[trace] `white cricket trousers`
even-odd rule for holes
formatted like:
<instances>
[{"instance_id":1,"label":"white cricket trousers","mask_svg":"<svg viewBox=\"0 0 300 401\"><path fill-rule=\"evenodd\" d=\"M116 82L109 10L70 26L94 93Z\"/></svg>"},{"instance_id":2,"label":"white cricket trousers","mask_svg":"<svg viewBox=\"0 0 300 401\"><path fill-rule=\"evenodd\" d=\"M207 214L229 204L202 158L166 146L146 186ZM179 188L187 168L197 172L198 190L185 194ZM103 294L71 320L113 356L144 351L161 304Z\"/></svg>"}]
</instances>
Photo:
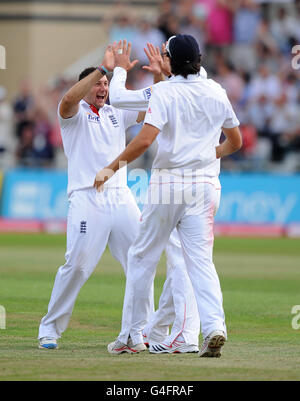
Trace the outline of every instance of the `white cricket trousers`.
<instances>
[{"instance_id":1,"label":"white cricket trousers","mask_svg":"<svg viewBox=\"0 0 300 401\"><path fill-rule=\"evenodd\" d=\"M65 257L66 263L58 269L52 292L47 315L42 319L39 330L39 339L46 336L60 338L67 327L72 313L75 302L81 288L93 272L107 245L113 257L122 264L125 274L127 269L127 256L129 248L137 234L140 217L140 211L129 188L107 189L100 193L93 188L74 191L71 195L67 222L67 249Z\"/></svg>"},{"instance_id":2,"label":"white cricket trousers","mask_svg":"<svg viewBox=\"0 0 300 401\"><path fill-rule=\"evenodd\" d=\"M107 244L114 258L120 262L126 275L128 249L137 235L140 222L140 211L129 188L107 189L103 192L99 193L93 188L74 191L71 195L69 201L69 209L67 223L67 240L66 263L58 269L48 308L48 313L42 319L39 330L38 338L47 337L60 338L62 333L66 330L79 292L96 267ZM158 311L152 315L148 325L148 340L155 341L161 341L168 333L169 325L173 324L172 334L176 337L183 329L188 343L193 344L198 340L199 330L197 305L193 295L191 283L187 275L178 234L175 230L171 237L166 250L167 258L167 277L161 297ZM190 290L185 293L175 284L178 280L185 283ZM153 313L153 297L151 293L150 309Z\"/></svg>"},{"instance_id":3,"label":"white cricket trousers","mask_svg":"<svg viewBox=\"0 0 300 401\"><path fill-rule=\"evenodd\" d=\"M152 314L150 314L149 320L143 331L146 335L150 343L163 342L168 335L168 341L172 343L180 334L188 345L198 345L199 341L200 323L197 305L191 281L187 272L186 266L178 233L174 228L165 249L167 266L167 275L159 301L158 309ZM171 332L169 335L169 326L172 326Z\"/></svg>"},{"instance_id":4,"label":"white cricket trousers","mask_svg":"<svg viewBox=\"0 0 300 401\"><path fill-rule=\"evenodd\" d=\"M210 183L175 183L166 185L151 184L148 191L148 202L142 212L142 220L137 237L130 249L128 255L128 264L126 286L123 311L122 329L118 339L126 344L129 334L135 343L140 343L142 339L142 332L148 321L151 313L151 291L158 261L169 240L170 235L175 227L178 231L188 274L192 283L198 307L201 325L201 331L204 338L215 330L223 330L226 335L226 330L222 296L219 279L212 259L214 238L213 231L214 216L219 205L220 197L220 188ZM170 193L172 199L182 199L182 201L165 204L161 201L167 188ZM155 203L151 202L153 198L159 198L161 202ZM159 195L155 195L156 191Z\"/></svg>"}]
</instances>

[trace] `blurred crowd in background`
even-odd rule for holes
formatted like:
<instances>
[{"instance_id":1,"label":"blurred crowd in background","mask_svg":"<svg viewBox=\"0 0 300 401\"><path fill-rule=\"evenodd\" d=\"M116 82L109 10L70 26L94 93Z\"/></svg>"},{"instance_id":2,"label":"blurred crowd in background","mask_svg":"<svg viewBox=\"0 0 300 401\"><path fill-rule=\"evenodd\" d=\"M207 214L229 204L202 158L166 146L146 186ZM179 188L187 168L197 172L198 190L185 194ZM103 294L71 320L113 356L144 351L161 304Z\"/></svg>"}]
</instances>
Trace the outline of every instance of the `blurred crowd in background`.
<instances>
[{"instance_id":1,"label":"blurred crowd in background","mask_svg":"<svg viewBox=\"0 0 300 401\"><path fill-rule=\"evenodd\" d=\"M213 78L225 88L240 121L243 138L243 147L241 151L223 161L223 169L235 171L272 171L293 172L300 171L300 69L292 68L292 48L300 42L300 0L284 4L258 3L254 0L164 0L159 4L155 18L136 18L129 7L122 5L122 11L116 6L114 15L107 24L109 42L125 38L132 43L133 57L139 59L139 64L129 74L127 84L128 89L138 89L152 84L152 76L140 67L148 63L143 49L149 41L158 47L171 36L180 33L193 35L200 45L202 56L202 65L206 69L209 78ZM19 92L12 103L6 101L6 89L0 86L0 168L5 169L15 166L65 168L66 162L63 152L57 116L57 104L68 88L74 83L58 77L54 84L44 86L34 96L29 79L21 82ZM155 150L154 144L150 149L138 162L138 167L150 168ZM128 141L139 132L140 125L128 131Z\"/></svg>"}]
</instances>

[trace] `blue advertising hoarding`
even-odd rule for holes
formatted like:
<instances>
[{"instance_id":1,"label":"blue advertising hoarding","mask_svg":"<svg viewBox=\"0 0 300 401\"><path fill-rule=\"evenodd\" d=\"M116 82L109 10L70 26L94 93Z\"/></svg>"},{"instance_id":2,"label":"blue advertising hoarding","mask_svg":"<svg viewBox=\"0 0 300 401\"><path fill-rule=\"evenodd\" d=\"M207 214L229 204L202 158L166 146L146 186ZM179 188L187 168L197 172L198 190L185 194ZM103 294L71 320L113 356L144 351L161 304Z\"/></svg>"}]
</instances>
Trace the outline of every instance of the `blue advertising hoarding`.
<instances>
[{"instance_id":1,"label":"blue advertising hoarding","mask_svg":"<svg viewBox=\"0 0 300 401\"><path fill-rule=\"evenodd\" d=\"M222 189L222 194L220 207L216 216L216 222L229 223L262 224L287 224L296 222L300 222L300 175L246 174L238 174L222 174L220 178Z\"/></svg>"},{"instance_id":2,"label":"blue advertising hoarding","mask_svg":"<svg viewBox=\"0 0 300 401\"><path fill-rule=\"evenodd\" d=\"M37 219L41 220L52 219L65 219L67 215L68 203L66 190L67 186L67 175L65 171L61 172L49 170L28 170L16 169L6 173L4 177L2 197L2 207L1 214L3 218L26 219Z\"/></svg>"},{"instance_id":3,"label":"blue advertising hoarding","mask_svg":"<svg viewBox=\"0 0 300 401\"><path fill-rule=\"evenodd\" d=\"M222 189L222 194L220 207L216 217L216 222L223 223L262 224L287 224L300 222L300 175L247 174L238 174L222 174L220 178ZM21 170L16 169L5 173L3 185L1 214L3 218L48 220L53 219L65 219L67 215L68 202L67 195L67 175L65 171ZM134 195L140 196L140 191L146 194L148 173L140 169L129 171L128 176L128 184Z\"/></svg>"}]
</instances>

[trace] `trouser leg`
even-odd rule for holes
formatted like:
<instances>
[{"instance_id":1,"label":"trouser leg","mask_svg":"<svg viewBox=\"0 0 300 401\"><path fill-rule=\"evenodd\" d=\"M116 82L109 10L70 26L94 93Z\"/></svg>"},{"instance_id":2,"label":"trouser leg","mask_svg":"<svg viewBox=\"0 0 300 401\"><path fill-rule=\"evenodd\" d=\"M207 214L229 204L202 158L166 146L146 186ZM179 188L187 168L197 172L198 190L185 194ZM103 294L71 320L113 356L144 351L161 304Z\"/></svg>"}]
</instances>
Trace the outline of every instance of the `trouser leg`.
<instances>
[{"instance_id":1,"label":"trouser leg","mask_svg":"<svg viewBox=\"0 0 300 401\"><path fill-rule=\"evenodd\" d=\"M166 253L168 256L169 263L172 264L171 285L175 314L175 318L169 339L172 343L181 333L186 343L192 345L198 345L200 328L200 322L197 304L192 284L189 277L184 259L181 245L177 230L173 230L169 241L166 248Z\"/></svg>"},{"instance_id":2,"label":"trouser leg","mask_svg":"<svg viewBox=\"0 0 300 401\"><path fill-rule=\"evenodd\" d=\"M106 213L104 204L99 208L95 199L95 194L90 190L84 191L76 191L72 194L70 203L67 226L67 242L66 263L58 269L55 280L47 313L41 321L39 332L39 338L47 336L56 338L60 338L62 333L66 330L71 316L76 299L80 290L93 271L99 260L106 246L110 230L110 215Z\"/></svg>"},{"instance_id":3,"label":"trouser leg","mask_svg":"<svg viewBox=\"0 0 300 401\"><path fill-rule=\"evenodd\" d=\"M224 315L222 294L219 279L212 259L214 237L213 232L213 225L214 215L219 203L220 191L216 190L213 185L208 184L203 185L204 197L203 204L200 212L195 215L185 214L181 219L177 227L182 245L185 260L196 298L200 317L202 334L205 337L215 330L223 330L226 334L225 317Z\"/></svg>"},{"instance_id":4,"label":"trouser leg","mask_svg":"<svg viewBox=\"0 0 300 401\"><path fill-rule=\"evenodd\" d=\"M127 275L128 255L128 251L137 236L140 225L140 221L141 213L136 203L130 190L123 190L118 192L117 199L114 200L113 211L113 227L109 237L108 244L113 257L119 261L123 267L126 276ZM152 285L150 295L150 314L154 314L154 285ZM126 313L122 321L130 323L130 317L126 316L127 312L127 308L123 308L123 314Z\"/></svg>"},{"instance_id":5,"label":"trouser leg","mask_svg":"<svg viewBox=\"0 0 300 401\"><path fill-rule=\"evenodd\" d=\"M172 342L181 334L186 342L191 345L197 345L199 336L200 324L197 305L192 285L189 277L187 271L179 237L176 229L173 229L165 250L167 258L167 276L160 299L159 308L151 318L145 329L150 342L162 342L168 334L168 326L173 325L169 339Z\"/></svg>"},{"instance_id":6,"label":"trouser leg","mask_svg":"<svg viewBox=\"0 0 300 401\"><path fill-rule=\"evenodd\" d=\"M139 229L141 213L129 189L121 188L123 189L117 189L111 198L112 222L112 229L108 241L109 248L113 257L120 262L124 270L125 276L127 271L128 251L136 237Z\"/></svg>"},{"instance_id":7,"label":"trouser leg","mask_svg":"<svg viewBox=\"0 0 300 401\"><path fill-rule=\"evenodd\" d=\"M129 333L134 343L138 343L143 342L142 331L149 320L151 311L151 295L157 264L164 249L168 241L176 219L176 210L169 208L169 205L153 205L149 204L144 207L142 214L142 220L138 235L128 253L128 266L125 295L123 309L122 329L118 339L122 342L126 344Z\"/></svg>"},{"instance_id":8,"label":"trouser leg","mask_svg":"<svg viewBox=\"0 0 300 401\"><path fill-rule=\"evenodd\" d=\"M167 260L167 275L159 301L158 309L151 315L147 324L144 329L145 334L146 333L148 341L153 343L163 341L165 337L169 334L169 326L173 324L175 317L175 312L172 293L172 268L168 264Z\"/></svg>"}]
</instances>

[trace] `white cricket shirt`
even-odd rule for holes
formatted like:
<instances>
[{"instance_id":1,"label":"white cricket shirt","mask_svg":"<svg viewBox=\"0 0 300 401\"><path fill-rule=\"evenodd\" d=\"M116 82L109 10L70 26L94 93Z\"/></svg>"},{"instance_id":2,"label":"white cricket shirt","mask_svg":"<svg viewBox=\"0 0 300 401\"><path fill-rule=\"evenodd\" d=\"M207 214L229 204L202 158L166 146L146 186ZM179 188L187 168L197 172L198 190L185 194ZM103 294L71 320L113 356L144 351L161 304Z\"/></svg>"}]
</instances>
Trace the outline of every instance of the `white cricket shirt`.
<instances>
[{"instance_id":1,"label":"white cricket shirt","mask_svg":"<svg viewBox=\"0 0 300 401\"><path fill-rule=\"evenodd\" d=\"M158 150L153 165L153 169L164 169L193 170L193 174L208 177L215 177L219 175L220 169L220 160L216 158L215 147L219 145L222 127L231 128L238 126L239 122L228 99L226 92L220 85L211 79L204 79L196 75L189 75L187 79L181 76L174 76L168 81L161 82L157 84L149 102L149 107L144 122L156 127L161 131L157 137Z\"/></svg>"},{"instance_id":2,"label":"white cricket shirt","mask_svg":"<svg viewBox=\"0 0 300 401\"><path fill-rule=\"evenodd\" d=\"M149 101L151 97L153 90L155 90L157 84L142 89L136 90L128 90L125 86L126 81L127 77L127 71L120 67L115 67L114 71L113 76L110 83L110 102L113 106L121 109L141 111L147 111ZM200 69L199 76L205 79L207 78L207 74L204 68L202 66Z\"/></svg>"},{"instance_id":3,"label":"white cricket shirt","mask_svg":"<svg viewBox=\"0 0 300 401\"><path fill-rule=\"evenodd\" d=\"M81 100L78 113L71 118L65 119L60 116L58 107L58 116L60 125L63 144L65 154L68 160L68 196L72 191L85 188L93 187L94 182L97 172L108 165L125 149L126 143L125 131L129 127L135 124L138 117L138 112L120 110L108 105L104 105L96 114L84 100ZM104 187L114 188L127 186L127 168L123 167L114 176L105 183Z\"/></svg>"}]
</instances>

